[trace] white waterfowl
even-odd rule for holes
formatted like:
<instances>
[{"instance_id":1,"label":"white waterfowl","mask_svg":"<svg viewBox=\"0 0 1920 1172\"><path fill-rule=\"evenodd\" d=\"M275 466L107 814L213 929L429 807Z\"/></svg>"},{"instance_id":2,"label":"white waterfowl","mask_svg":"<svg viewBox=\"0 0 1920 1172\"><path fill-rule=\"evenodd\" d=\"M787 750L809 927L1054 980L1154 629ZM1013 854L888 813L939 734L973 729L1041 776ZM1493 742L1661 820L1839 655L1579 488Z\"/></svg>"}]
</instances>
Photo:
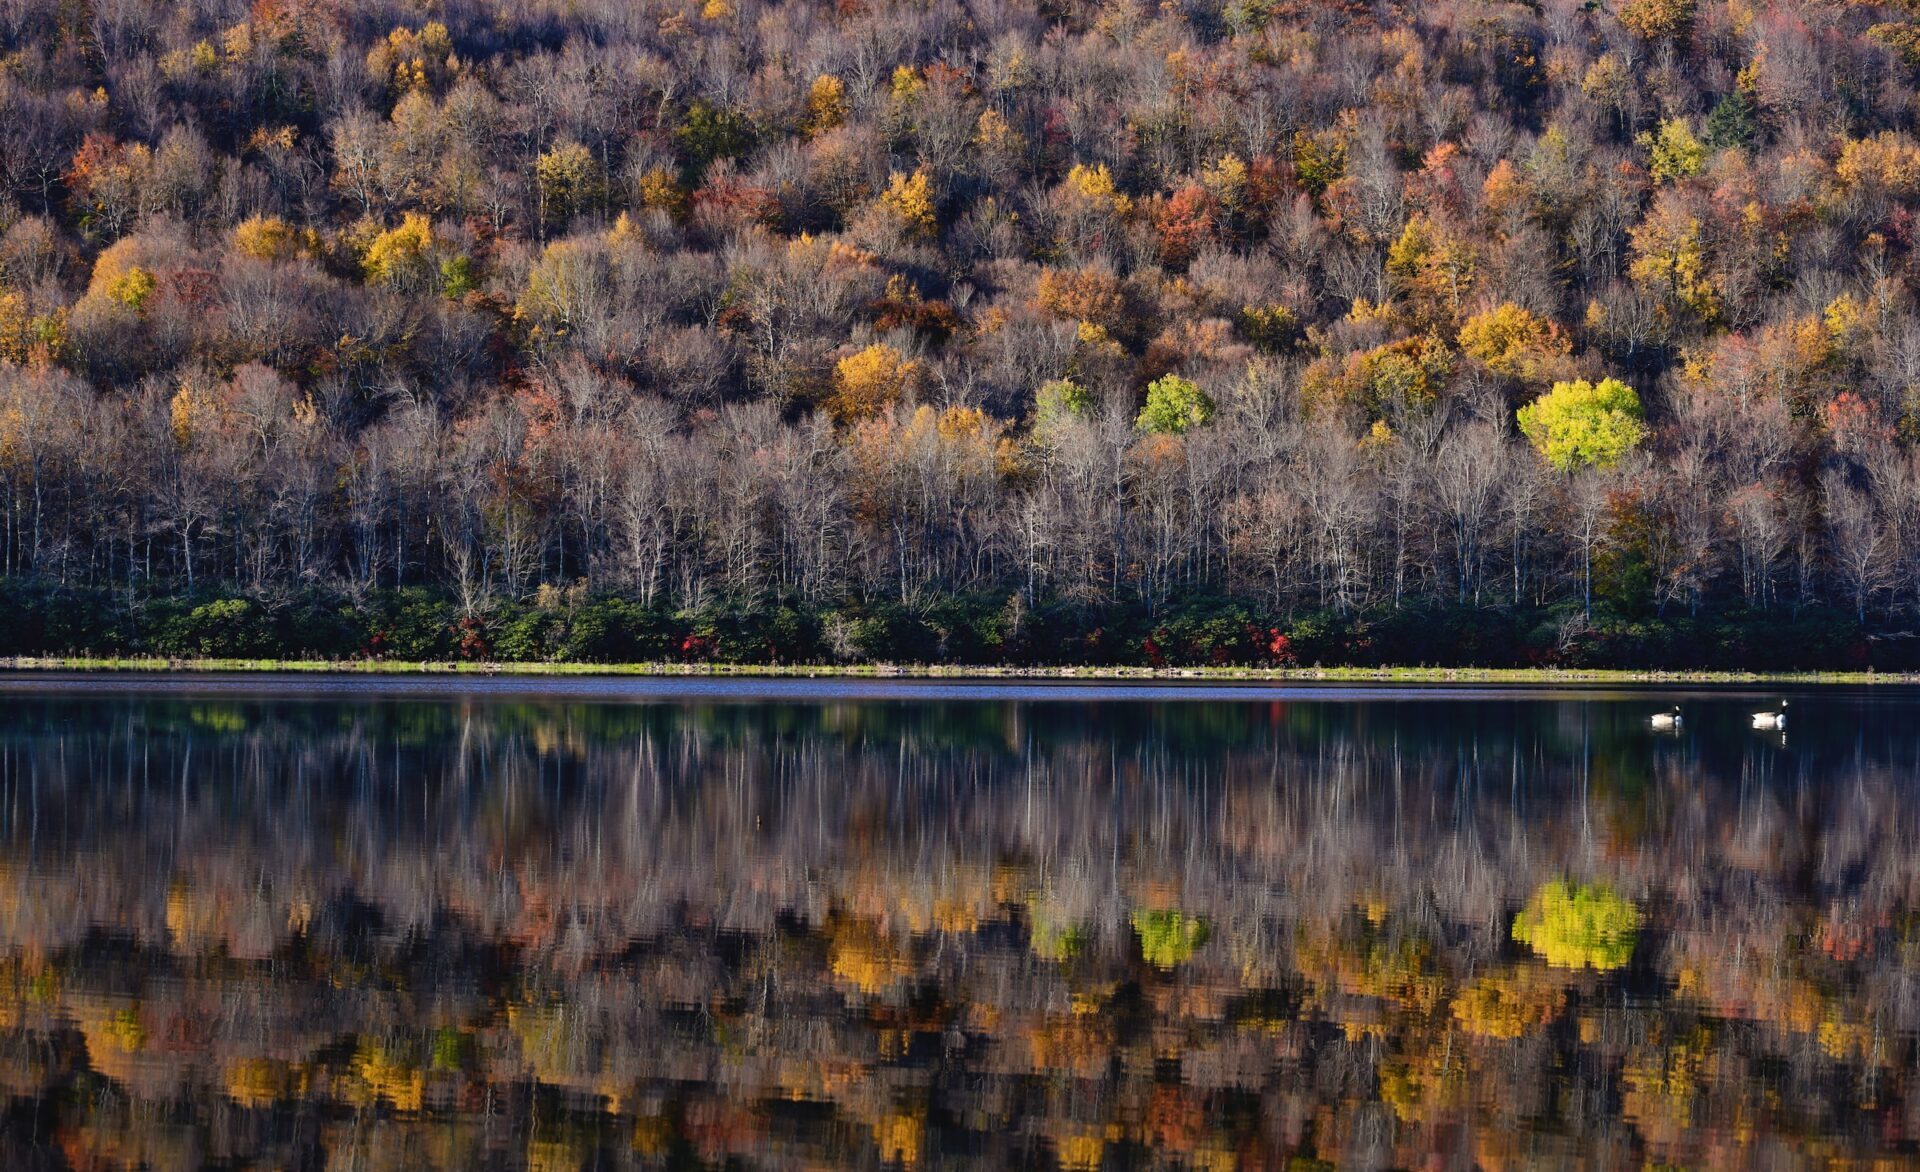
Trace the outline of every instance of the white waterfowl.
<instances>
[{"instance_id":1,"label":"white waterfowl","mask_svg":"<svg viewBox=\"0 0 1920 1172\"><path fill-rule=\"evenodd\" d=\"M1684 721L1680 710L1677 705L1671 711L1652 714L1649 719L1651 727L1656 730L1678 730Z\"/></svg>"},{"instance_id":2,"label":"white waterfowl","mask_svg":"<svg viewBox=\"0 0 1920 1172\"><path fill-rule=\"evenodd\" d=\"M1784 730L1786 726L1786 715L1787 701L1781 700L1778 710L1756 712L1751 715L1752 727L1756 729L1773 730Z\"/></svg>"}]
</instances>

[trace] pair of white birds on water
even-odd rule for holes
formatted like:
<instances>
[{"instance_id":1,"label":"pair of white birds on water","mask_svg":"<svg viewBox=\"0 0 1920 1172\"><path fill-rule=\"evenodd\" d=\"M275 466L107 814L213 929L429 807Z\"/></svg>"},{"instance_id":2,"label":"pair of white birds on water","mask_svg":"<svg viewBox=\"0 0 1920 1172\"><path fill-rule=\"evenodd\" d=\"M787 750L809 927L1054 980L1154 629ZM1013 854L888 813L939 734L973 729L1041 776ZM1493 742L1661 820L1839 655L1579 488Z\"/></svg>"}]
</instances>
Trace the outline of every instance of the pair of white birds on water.
<instances>
[{"instance_id":1,"label":"pair of white birds on water","mask_svg":"<svg viewBox=\"0 0 1920 1172\"><path fill-rule=\"evenodd\" d=\"M1786 726L1788 701L1781 700L1777 709L1751 713L1751 728L1764 730L1784 730ZM1653 714L1650 718L1650 724L1655 730L1676 730L1684 723L1681 711L1677 705L1671 711Z\"/></svg>"}]
</instances>

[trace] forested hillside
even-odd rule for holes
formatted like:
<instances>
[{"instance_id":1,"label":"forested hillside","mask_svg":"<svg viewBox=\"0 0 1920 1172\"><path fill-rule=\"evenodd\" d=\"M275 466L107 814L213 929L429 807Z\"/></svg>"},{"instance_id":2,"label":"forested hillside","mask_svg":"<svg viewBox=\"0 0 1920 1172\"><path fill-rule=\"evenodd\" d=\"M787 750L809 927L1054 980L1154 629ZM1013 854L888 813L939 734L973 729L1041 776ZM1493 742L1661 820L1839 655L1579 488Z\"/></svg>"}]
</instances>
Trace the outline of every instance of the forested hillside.
<instances>
[{"instance_id":1,"label":"forested hillside","mask_svg":"<svg viewBox=\"0 0 1920 1172\"><path fill-rule=\"evenodd\" d=\"M1650 0L1483 2L788 0L0 0L0 565L11 610L0 651L1003 660L1894 663L1920 607L1920 319L1915 305L1920 4Z\"/></svg>"}]
</instances>

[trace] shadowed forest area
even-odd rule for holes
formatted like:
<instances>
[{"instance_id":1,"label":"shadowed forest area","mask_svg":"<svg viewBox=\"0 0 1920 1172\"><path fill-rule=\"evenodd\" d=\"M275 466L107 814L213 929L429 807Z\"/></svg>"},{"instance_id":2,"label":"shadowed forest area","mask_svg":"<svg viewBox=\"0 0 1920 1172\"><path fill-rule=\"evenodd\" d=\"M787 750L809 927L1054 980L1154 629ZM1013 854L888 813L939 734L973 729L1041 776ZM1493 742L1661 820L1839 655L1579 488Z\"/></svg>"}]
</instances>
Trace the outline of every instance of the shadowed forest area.
<instances>
[{"instance_id":1,"label":"shadowed forest area","mask_svg":"<svg viewBox=\"0 0 1920 1172\"><path fill-rule=\"evenodd\" d=\"M1915 305L1920 11L1911 2L1144 0L789 0L0 0L0 551L1 651L430 658L1179 663L1399 662L1740 667L1920 664L1920 308Z\"/></svg>"},{"instance_id":2,"label":"shadowed forest area","mask_svg":"<svg viewBox=\"0 0 1920 1172\"><path fill-rule=\"evenodd\" d=\"M1865 708L1834 692L1804 699L1811 728L1789 745L1745 729L1745 703L1689 700L1689 736L1649 737L1644 703L1591 700L1164 702L589 703L14 696L0 717L0 1152L8 1169L261 1167L538 1169L823 1167L1154 1168L1758 1167L1820 1159L1872 1167L1912 1159L1920 1129L1920 1005L1911 693L1881 687Z\"/></svg>"}]
</instances>

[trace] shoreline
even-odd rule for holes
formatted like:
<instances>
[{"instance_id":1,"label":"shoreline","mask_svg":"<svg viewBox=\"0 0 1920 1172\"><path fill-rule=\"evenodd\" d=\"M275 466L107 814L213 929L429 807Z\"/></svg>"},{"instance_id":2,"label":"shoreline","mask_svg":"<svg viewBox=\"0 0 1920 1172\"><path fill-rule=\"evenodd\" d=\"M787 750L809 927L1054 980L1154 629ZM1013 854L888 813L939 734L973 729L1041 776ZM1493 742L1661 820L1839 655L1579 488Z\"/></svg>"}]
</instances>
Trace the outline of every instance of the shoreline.
<instances>
[{"instance_id":1,"label":"shoreline","mask_svg":"<svg viewBox=\"0 0 1920 1172\"><path fill-rule=\"evenodd\" d=\"M888 664L824 665L661 663L596 664L592 663L327 660L16 657L0 659L0 671L126 675L185 673L239 675L272 673L375 677L402 676L706 678L791 679L1155 681L1446 684L1833 684L1837 685L1920 684L1920 674L1861 671L1753 672L1715 670L1526 668L1349 667L1032 667Z\"/></svg>"}]
</instances>

